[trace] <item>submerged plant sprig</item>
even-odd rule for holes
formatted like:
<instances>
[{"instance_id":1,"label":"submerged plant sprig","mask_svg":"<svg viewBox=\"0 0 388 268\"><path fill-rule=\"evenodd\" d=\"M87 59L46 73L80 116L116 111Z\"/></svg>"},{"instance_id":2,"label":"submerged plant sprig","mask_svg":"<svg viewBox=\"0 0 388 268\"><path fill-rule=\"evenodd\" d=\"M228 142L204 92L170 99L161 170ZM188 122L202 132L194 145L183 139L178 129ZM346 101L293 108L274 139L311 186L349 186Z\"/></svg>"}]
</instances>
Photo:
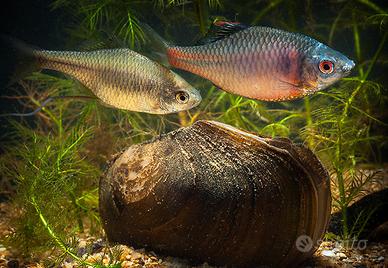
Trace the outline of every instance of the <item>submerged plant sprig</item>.
<instances>
[{"instance_id":1,"label":"submerged plant sprig","mask_svg":"<svg viewBox=\"0 0 388 268\"><path fill-rule=\"evenodd\" d=\"M79 205L81 201L73 202L85 194L85 189L95 187L99 173L98 168L90 164L81 153L92 132L91 128L74 125L70 127L63 124L63 118L57 115L57 111L51 111L52 115L59 120L53 126L64 128L60 131L52 130L48 134L45 130L35 131L22 123L12 122L17 132L12 138L17 139L17 143L11 142L12 146L5 147L6 152L0 160L2 168L1 175L10 178L15 178L17 182L17 194L14 199L14 206L19 212L14 220L15 230L7 241L23 251L24 255L35 253L55 245L59 240L53 238L53 232L58 232L57 238L61 236L66 229L67 234L82 231L84 217L97 208L96 203L83 202L82 209ZM45 226L43 219L51 224ZM73 217L74 221L68 221Z\"/></svg>"},{"instance_id":2,"label":"submerged plant sprig","mask_svg":"<svg viewBox=\"0 0 388 268\"><path fill-rule=\"evenodd\" d=\"M353 91L341 91L342 87L328 93L322 93L333 100L329 106L321 110L326 110L327 112L320 113L312 125L308 130L315 129L315 131L306 131L304 132L312 141L318 137L314 133L320 132L318 141L320 145L321 150L330 155L331 163L331 167L334 171L337 186L339 191L338 196L335 200L335 204L342 211L343 237L347 239L351 236L357 233L352 226L348 226L347 219L347 208L350 202L362 191L364 186L368 180L364 183L359 184L355 183L356 177L347 174L355 174L357 168L357 164L367 160L368 156L365 152L371 152L372 144L382 144L386 138L382 136L371 134L371 124L386 126L387 124L369 113L372 102L379 104L382 97L380 89L381 85L367 80L377 60L386 41L387 35L385 32L378 47L367 69L360 68L358 77L354 78L348 78L346 83L343 83L344 87L352 87ZM353 28L356 44L360 42L358 35L358 27ZM356 45L356 53L360 54L360 48ZM347 181L352 182L347 185Z\"/></svg>"}]
</instances>

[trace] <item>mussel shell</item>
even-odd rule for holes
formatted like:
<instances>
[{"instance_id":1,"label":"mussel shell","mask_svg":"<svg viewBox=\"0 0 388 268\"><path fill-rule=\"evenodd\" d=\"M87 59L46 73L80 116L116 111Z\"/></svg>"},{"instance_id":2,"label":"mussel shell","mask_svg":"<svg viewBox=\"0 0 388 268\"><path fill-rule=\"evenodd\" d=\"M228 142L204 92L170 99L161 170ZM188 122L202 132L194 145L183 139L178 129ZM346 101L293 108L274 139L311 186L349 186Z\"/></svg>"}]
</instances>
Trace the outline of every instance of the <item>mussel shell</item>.
<instances>
[{"instance_id":1,"label":"mussel shell","mask_svg":"<svg viewBox=\"0 0 388 268\"><path fill-rule=\"evenodd\" d=\"M304 146L293 144L290 140L283 138L268 138L245 132L221 123L210 121L199 121L189 127L182 128L148 142L132 146L115 158L100 183L100 212L109 241L147 248L168 255L187 258L196 262L206 262L217 265L246 266L283 266L296 265L312 255L325 231L330 214L330 200L329 175L315 155ZM300 236L307 242L305 246L300 240Z\"/></svg>"}]
</instances>

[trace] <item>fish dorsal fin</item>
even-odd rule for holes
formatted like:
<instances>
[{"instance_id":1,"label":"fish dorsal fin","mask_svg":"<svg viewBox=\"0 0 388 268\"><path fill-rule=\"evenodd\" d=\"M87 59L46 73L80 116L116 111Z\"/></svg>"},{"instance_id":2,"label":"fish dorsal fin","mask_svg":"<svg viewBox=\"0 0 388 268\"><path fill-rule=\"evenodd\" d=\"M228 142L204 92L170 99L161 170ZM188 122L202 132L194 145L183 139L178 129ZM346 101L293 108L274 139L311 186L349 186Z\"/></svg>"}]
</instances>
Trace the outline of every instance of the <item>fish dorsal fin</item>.
<instances>
[{"instance_id":1,"label":"fish dorsal fin","mask_svg":"<svg viewBox=\"0 0 388 268\"><path fill-rule=\"evenodd\" d=\"M200 39L197 43L197 45L202 45L214 42L225 38L235 33L246 29L250 27L240 22L217 21L216 21L211 25L211 26L208 32L204 38Z\"/></svg>"}]
</instances>

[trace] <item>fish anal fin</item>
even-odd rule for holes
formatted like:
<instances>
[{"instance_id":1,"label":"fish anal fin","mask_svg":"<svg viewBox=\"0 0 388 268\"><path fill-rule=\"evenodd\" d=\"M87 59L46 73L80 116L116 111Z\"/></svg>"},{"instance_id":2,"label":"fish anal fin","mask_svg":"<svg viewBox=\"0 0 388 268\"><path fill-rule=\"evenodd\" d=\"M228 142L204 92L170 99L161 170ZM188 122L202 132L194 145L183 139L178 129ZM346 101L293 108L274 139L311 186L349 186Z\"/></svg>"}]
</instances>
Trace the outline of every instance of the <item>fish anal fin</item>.
<instances>
[{"instance_id":1,"label":"fish anal fin","mask_svg":"<svg viewBox=\"0 0 388 268\"><path fill-rule=\"evenodd\" d=\"M250 27L240 22L217 21L216 21L211 25L211 26L208 32L204 38L200 39L197 43L197 45L202 45L214 42L225 38L235 33L246 29Z\"/></svg>"}]
</instances>

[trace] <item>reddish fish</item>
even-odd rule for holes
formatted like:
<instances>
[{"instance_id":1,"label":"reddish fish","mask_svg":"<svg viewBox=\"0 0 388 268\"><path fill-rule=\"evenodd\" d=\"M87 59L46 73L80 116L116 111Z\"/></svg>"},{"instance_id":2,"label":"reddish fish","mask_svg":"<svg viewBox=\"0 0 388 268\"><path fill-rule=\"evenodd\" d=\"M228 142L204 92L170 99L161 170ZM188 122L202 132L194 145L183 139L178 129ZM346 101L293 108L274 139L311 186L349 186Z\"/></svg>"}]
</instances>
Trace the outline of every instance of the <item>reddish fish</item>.
<instances>
[{"instance_id":1,"label":"reddish fish","mask_svg":"<svg viewBox=\"0 0 388 268\"><path fill-rule=\"evenodd\" d=\"M239 23L216 22L211 33L201 45L189 47L172 46L164 42L168 61L171 66L188 71L208 79L221 89L236 94L250 98L269 101L282 101L297 98L314 93L327 87L350 73L355 64L344 55L309 37L296 33L292 33L267 27L247 27ZM153 36L154 40L162 41L160 37Z\"/></svg>"}]
</instances>

